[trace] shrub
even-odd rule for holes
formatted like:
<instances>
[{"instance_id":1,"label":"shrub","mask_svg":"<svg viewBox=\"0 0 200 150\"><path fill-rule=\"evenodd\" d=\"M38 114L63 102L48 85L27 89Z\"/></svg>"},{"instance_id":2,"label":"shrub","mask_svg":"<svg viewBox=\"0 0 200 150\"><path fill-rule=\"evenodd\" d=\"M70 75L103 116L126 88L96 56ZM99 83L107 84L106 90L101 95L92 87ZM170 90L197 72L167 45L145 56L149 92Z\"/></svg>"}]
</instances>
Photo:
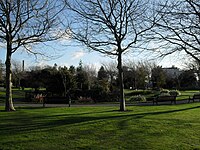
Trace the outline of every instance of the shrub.
<instances>
[{"instance_id":1,"label":"shrub","mask_svg":"<svg viewBox=\"0 0 200 150\"><path fill-rule=\"evenodd\" d=\"M159 96L170 96L170 94L168 93L160 93Z\"/></svg>"},{"instance_id":2,"label":"shrub","mask_svg":"<svg viewBox=\"0 0 200 150\"><path fill-rule=\"evenodd\" d=\"M168 93L172 96L180 96L181 94L181 92L177 90L172 90Z\"/></svg>"},{"instance_id":3,"label":"shrub","mask_svg":"<svg viewBox=\"0 0 200 150\"><path fill-rule=\"evenodd\" d=\"M196 93L193 95L199 95L200 93L200 92Z\"/></svg>"},{"instance_id":4,"label":"shrub","mask_svg":"<svg viewBox=\"0 0 200 150\"><path fill-rule=\"evenodd\" d=\"M162 89L160 92L159 96L170 96L170 91L166 89Z\"/></svg>"},{"instance_id":5,"label":"shrub","mask_svg":"<svg viewBox=\"0 0 200 150\"><path fill-rule=\"evenodd\" d=\"M170 91L166 89L161 89L160 93L167 93L167 95Z\"/></svg>"},{"instance_id":6,"label":"shrub","mask_svg":"<svg viewBox=\"0 0 200 150\"><path fill-rule=\"evenodd\" d=\"M137 101L142 102L146 102L146 98L144 96L140 95L136 96L133 96L130 98L130 102L134 102Z\"/></svg>"},{"instance_id":7,"label":"shrub","mask_svg":"<svg viewBox=\"0 0 200 150\"><path fill-rule=\"evenodd\" d=\"M162 89L159 91L155 92L155 95L160 96L177 96L181 95L181 92L177 90L171 90L171 91L166 89Z\"/></svg>"},{"instance_id":8,"label":"shrub","mask_svg":"<svg viewBox=\"0 0 200 150\"><path fill-rule=\"evenodd\" d=\"M77 102L80 103L93 103L93 99L90 97L83 97L81 96L79 97Z\"/></svg>"},{"instance_id":9,"label":"shrub","mask_svg":"<svg viewBox=\"0 0 200 150\"><path fill-rule=\"evenodd\" d=\"M109 92L103 91L100 89L83 90L78 90L74 89L76 90L70 90L70 96L72 100L80 100L80 97L83 97L84 99L91 98L95 103L98 102L108 102L119 101L119 92L117 91Z\"/></svg>"},{"instance_id":10,"label":"shrub","mask_svg":"<svg viewBox=\"0 0 200 150\"><path fill-rule=\"evenodd\" d=\"M131 96L144 95L152 94L153 92L150 90L133 90L132 92L128 93L126 93L126 96Z\"/></svg>"}]
</instances>

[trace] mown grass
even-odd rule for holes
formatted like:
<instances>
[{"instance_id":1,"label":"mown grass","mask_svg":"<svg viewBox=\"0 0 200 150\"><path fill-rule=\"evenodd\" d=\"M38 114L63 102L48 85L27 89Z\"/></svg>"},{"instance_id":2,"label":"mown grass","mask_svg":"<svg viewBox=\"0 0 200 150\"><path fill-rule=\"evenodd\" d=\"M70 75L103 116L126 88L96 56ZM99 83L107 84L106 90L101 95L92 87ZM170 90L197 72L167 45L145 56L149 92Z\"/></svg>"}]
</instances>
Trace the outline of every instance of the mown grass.
<instances>
[{"instance_id":1,"label":"mown grass","mask_svg":"<svg viewBox=\"0 0 200 150\"><path fill-rule=\"evenodd\" d=\"M14 102L21 102L25 101L25 93L26 91L30 91L34 89L29 88L25 88L24 90L17 88L13 88L12 90L13 98ZM0 103L3 102L5 102L6 92L6 91L3 87L3 90L1 87L0 92Z\"/></svg>"},{"instance_id":2,"label":"mown grass","mask_svg":"<svg viewBox=\"0 0 200 150\"><path fill-rule=\"evenodd\" d=\"M155 149L165 150L172 149L183 149L187 150L192 149L200 149L200 113L199 115L200 107L200 103L191 103L193 104L154 106L130 106L126 112L119 112L117 107L88 107L44 108L35 108L19 107L16 112L4 112L2 107L0 107L0 149L5 150L9 149L14 150L31 150L42 149L46 150L63 149L95 149L93 150L112 149Z\"/></svg>"}]
</instances>

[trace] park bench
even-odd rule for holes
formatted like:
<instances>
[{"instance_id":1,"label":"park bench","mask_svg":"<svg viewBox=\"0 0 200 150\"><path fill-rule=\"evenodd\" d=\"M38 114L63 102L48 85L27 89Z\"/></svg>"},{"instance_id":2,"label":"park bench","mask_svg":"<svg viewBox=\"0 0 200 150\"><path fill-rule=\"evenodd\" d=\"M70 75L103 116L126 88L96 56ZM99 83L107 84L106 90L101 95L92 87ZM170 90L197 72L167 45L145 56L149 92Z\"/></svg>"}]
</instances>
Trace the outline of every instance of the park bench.
<instances>
[{"instance_id":1,"label":"park bench","mask_svg":"<svg viewBox=\"0 0 200 150\"><path fill-rule=\"evenodd\" d=\"M200 93L196 94L195 94L191 97L193 98L189 97L188 102L189 103L191 101L195 102L193 101L198 100L199 100L200 103Z\"/></svg>"},{"instance_id":2,"label":"park bench","mask_svg":"<svg viewBox=\"0 0 200 150\"><path fill-rule=\"evenodd\" d=\"M162 102L171 101L171 105L172 103L176 104L176 96L158 96L154 98L153 101L153 106L155 103L158 104L158 102Z\"/></svg>"}]
</instances>

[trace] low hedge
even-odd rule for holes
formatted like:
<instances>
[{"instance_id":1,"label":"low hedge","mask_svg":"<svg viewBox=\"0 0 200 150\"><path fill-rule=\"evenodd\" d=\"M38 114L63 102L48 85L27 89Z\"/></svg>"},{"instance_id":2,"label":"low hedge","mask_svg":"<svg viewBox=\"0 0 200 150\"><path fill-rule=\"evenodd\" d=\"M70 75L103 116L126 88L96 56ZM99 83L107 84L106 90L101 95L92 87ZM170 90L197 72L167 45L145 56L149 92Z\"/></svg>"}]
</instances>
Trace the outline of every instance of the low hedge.
<instances>
[{"instance_id":1,"label":"low hedge","mask_svg":"<svg viewBox=\"0 0 200 150\"><path fill-rule=\"evenodd\" d=\"M119 100L119 92L116 91L110 92L103 91L99 89L83 90L78 89L76 90L70 90L70 96L72 100L79 100L81 96L82 97L87 98L91 98L95 103L98 102L114 102Z\"/></svg>"}]
</instances>

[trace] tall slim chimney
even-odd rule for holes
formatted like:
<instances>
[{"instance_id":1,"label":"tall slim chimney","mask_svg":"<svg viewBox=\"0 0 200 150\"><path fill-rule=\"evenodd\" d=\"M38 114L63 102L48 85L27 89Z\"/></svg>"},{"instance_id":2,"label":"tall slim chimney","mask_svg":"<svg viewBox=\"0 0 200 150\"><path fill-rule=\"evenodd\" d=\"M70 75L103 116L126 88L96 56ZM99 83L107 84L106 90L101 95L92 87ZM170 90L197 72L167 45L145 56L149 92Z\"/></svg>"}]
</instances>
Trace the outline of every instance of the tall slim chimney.
<instances>
[{"instance_id":1,"label":"tall slim chimney","mask_svg":"<svg viewBox=\"0 0 200 150\"><path fill-rule=\"evenodd\" d=\"M24 73L24 59L22 62L22 70Z\"/></svg>"}]
</instances>

